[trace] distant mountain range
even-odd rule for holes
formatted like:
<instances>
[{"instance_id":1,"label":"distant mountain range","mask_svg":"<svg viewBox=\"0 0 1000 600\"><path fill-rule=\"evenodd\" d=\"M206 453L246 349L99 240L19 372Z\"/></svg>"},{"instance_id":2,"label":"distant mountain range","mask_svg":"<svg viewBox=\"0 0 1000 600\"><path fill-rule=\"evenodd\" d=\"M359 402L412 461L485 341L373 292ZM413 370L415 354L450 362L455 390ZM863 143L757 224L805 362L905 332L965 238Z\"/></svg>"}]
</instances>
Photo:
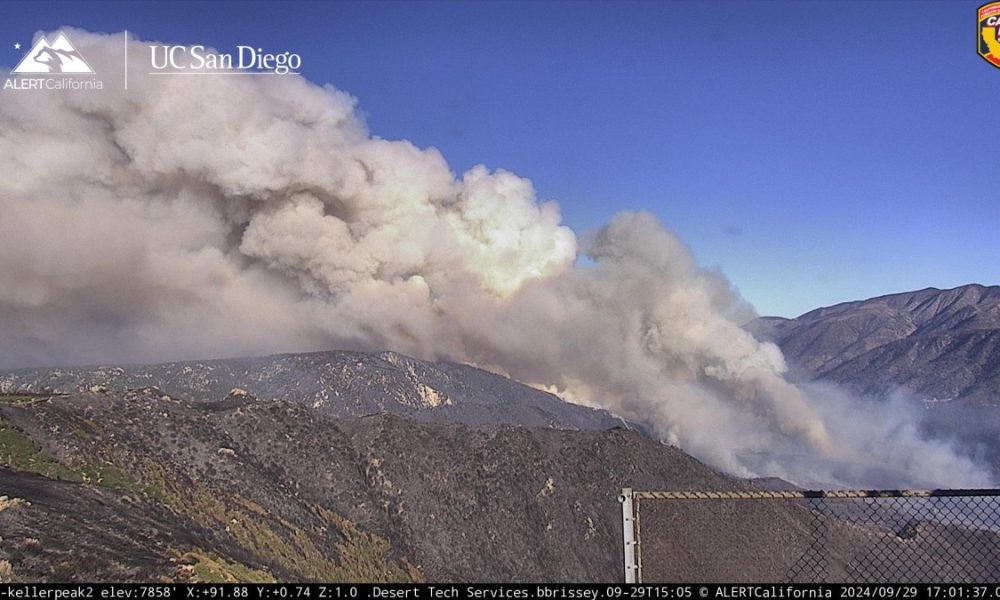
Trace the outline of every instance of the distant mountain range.
<instances>
[{"instance_id":1,"label":"distant mountain range","mask_svg":"<svg viewBox=\"0 0 1000 600\"><path fill-rule=\"evenodd\" d=\"M978 404L1000 404L1000 286L967 285L947 290L933 288L857 301L814 310L794 319L764 317L749 324L747 328L759 338L777 342L799 378L818 378L843 384L860 393L881 396L899 388L928 403L943 402L959 399Z\"/></svg>"},{"instance_id":2,"label":"distant mountain range","mask_svg":"<svg viewBox=\"0 0 1000 600\"><path fill-rule=\"evenodd\" d=\"M425 362L393 352L370 353L345 351L328 351L298 354L284 354L265 357L179 362L151 365L42 369L27 369L0 374L0 393L23 391L38 393L69 393L83 390L155 387L173 396L202 401L220 401L236 388L261 399L280 399L307 405L331 416L354 417L390 413L421 421L452 422L471 424L493 423L576 429L604 429L623 425L623 421L604 411L568 403L553 395L472 366L446 362Z\"/></svg>"}]
</instances>

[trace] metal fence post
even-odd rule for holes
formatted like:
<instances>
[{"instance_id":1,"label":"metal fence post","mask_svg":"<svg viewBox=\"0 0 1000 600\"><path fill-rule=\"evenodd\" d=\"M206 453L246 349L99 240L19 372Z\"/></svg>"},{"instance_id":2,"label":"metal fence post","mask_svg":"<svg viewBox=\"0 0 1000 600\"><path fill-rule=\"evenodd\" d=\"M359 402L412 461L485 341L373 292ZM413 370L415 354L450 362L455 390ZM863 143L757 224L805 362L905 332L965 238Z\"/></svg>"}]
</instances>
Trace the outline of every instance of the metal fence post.
<instances>
[{"instance_id":1,"label":"metal fence post","mask_svg":"<svg viewBox=\"0 0 1000 600\"><path fill-rule=\"evenodd\" d=\"M633 498L633 492L631 488L623 488L619 500L622 506L623 541L624 549L624 575L625 583L636 583L636 574L637 570L635 549L636 545L634 525Z\"/></svg>"}]
</instances>

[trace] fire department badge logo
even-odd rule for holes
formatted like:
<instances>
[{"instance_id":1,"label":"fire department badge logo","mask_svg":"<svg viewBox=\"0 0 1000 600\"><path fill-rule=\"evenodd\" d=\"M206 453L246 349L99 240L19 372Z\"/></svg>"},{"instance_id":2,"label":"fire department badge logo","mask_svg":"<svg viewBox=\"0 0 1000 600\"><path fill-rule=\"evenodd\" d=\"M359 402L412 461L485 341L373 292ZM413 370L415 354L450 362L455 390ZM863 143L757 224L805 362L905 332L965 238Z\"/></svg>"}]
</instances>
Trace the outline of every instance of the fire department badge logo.
<instances>
[{"instance_id":1,"label":"fire department badge logo","mask_svg":"<svg viewBox=\"0 0 1000 600\"><path fill-rule=\"evenodd\" d=\"M996 67L1000 69L1000 1L986 4L978 8L978 42L977 46L979 55Z\"/></svg>"}]
</instances>

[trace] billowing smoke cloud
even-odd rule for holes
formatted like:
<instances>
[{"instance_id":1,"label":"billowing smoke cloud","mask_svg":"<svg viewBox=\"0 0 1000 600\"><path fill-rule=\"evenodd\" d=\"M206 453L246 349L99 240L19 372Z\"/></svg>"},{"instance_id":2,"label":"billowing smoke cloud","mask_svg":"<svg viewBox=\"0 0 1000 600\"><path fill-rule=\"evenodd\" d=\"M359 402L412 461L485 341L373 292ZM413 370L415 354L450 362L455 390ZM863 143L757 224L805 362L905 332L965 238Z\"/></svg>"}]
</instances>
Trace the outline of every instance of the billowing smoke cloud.
<instances>
[{"instance_id":1,"label":"billowing smoke cloud","mask_svg":"<svg viewBox=\"0 0 1000 600\"><path fill-rule=\"evenodd\" d=\"M579 238L561 223L558 206L537 200L530 181L505 171L476 167L456 177L438 151L370 136L349 94L295 77L147 77L149 49L132 42L130 90L120 84L122 39L70 30L70 37L106 82L104 91L4 91L0 118L0 363L7 367L35 364L148 361L332 348L392 349L427 359L446 358L484 366L650 426L666 440L737 475L777 475L802 483L984 485L987 476L944 444L921 439L910 412L898 405L861 403L830 389L805 389L786 382L784 359L776 346L758 341L738 325L753 313L719 273L699 269L684 244L647 213L621 213L599 231Z\"/></svg>"}]
</instances>

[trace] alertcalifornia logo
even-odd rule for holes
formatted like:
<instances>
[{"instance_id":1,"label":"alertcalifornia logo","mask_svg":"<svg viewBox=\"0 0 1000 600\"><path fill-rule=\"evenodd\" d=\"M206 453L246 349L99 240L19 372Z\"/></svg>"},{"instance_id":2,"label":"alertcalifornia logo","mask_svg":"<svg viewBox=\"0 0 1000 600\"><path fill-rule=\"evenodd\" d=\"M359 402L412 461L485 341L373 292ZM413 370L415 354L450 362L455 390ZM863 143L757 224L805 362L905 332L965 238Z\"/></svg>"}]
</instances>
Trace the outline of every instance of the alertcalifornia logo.
<instances>
[{"instance_id":1,"label":"alertcalifornia logo","mask_svg":"<svg viewBox=\"0 0 1000 600\"><path fill-rule=\"evenodd\" d=\"M13 71L18 74L59 73L88 74L94 74L93 70L65 35L61 32L51 45L45 36L41 36Z\"/></svg>"},{"instance_id":2,"label":"alertcalifornia logo","mask_svg":"<svg viewBox=\"0 0 1000 600\"><path fill-rule=\"evenodd\" d=\"M978 54L995 67L1000 68L1000 1L983 5L978 8L977 21L978 26L977 31L978 42L977 46Z\"/></svg>"},{"instance_id":3,"label":"alertcalifornia logo","mask_svg":"<svg viewBox=\"0 0 1000 600\"><path fill-rule=\"evenodd\" d=\"M10 74L17 76L7 78L4 84L4 90L60 90L103 89L103 81L94 77L81 80L80 75L96 75L95 71L66 35L60 32L51 44L46 36L40 36ZM47 77L36 77L36 75L50 75Z\"/></svg>"}]
</instances>

